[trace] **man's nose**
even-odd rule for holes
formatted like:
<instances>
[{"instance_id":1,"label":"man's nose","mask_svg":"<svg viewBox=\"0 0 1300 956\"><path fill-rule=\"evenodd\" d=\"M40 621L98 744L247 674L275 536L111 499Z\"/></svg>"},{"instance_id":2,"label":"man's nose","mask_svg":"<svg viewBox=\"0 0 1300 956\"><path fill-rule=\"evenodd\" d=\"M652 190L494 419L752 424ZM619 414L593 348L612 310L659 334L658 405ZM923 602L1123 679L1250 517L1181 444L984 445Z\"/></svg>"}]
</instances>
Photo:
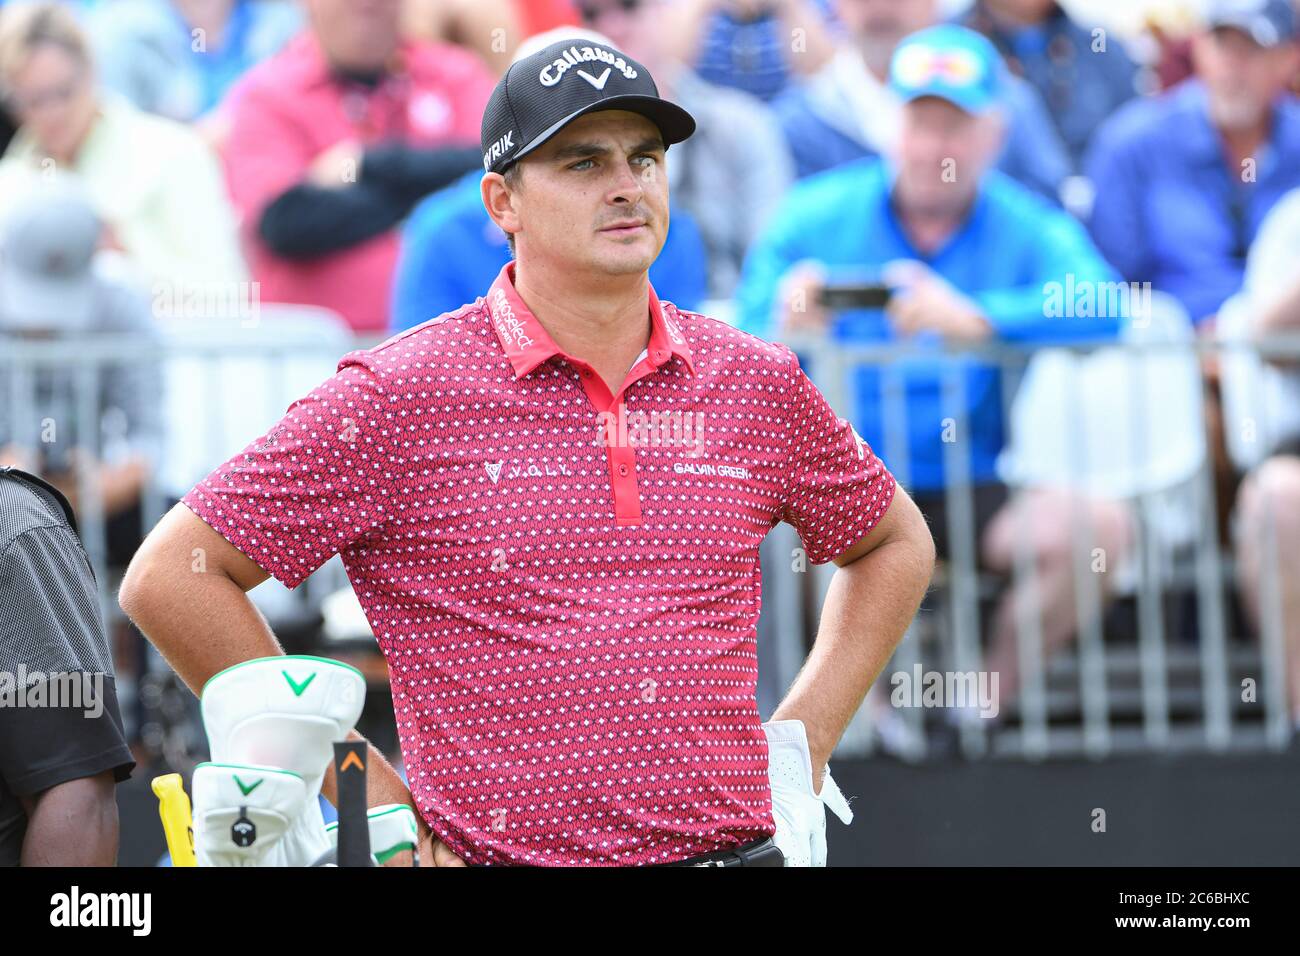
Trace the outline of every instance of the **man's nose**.
<instances>
[{"instance_id":1,"label":"man's nose","mask_svg":"<svg viewBox=\"0 0 1300 956\"><path fill-rule=\"evenodd\" d=\"M634 204L641 199L644 189L643 179L644 171L635 167L629 161L617 165L610 197L614 202L621 198L628 200Z\"/></svg>"}]
</instances>

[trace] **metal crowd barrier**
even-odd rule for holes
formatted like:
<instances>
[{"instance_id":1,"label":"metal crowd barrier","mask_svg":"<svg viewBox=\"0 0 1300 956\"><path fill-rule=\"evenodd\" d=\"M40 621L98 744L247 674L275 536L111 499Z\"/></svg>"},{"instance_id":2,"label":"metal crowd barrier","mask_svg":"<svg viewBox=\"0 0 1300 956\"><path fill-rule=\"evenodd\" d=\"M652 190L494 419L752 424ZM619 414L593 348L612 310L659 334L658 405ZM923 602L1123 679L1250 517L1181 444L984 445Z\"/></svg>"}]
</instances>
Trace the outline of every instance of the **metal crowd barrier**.
<instances>
[{"instance_id":1,"label":"metal crowd barrier","mask_svg":"<svg viewBox=\"0 0 1300 956\"><path fill-rule=\"evenodd\" d=\"M1233 629L1228 619L1234 558L1221 547L1214 527L1216 477L1201 434L1187 435L1192 461L1160 473L1151 461L1142 419L1160 411L1159 390L1177 377L1183 392L1169 395L1167 406L1196 405L1182 420L1199 424L1200 355L1230 347L1193 339L1152 337L1146 340L1023 348L1002 344L950 351L943 392L944 414L965 435L962 362L977 361L1000 368L1002 414L1011 429L1013 486L1033 484L1034 435L1016 434L1016 422L1033 426L1052 386L1091 381L1084 363L1102 356L1118 362L1128 393L1105 395L1109 408L1125 408L1131 420L1108 422L1113 453L1128 445L1127 497L1137 517L1126 600L1135 608L1137 636L1131 645L1108 640L1083 533L1077 534L1078 635L1071 647L1045 660L1035 606L1021 608L1017 636L1023 680L1012 719L992 734L982 721L963 721L957 730L961 754L1031 758L1158 751L1282 748L1292 734L1285 701L1284 641L1276 562L1265 562L1265 610L1259 639ZM292 401L332 373L340 356L361 343L331 320L308 319L295 333L174 337L160 341L112 338L59 341L0 338L0 394L14 423L38 413L31 384L42 370L65 368L75 380L75 416L84 423L99 420L100 377L115 364L155 363L169 370L166 404L177 386L192 393L185 415L168 423L163 449L204 435L193 472L169 478L155 471L144 494L141 532L147 532L189 485L272 425ZM942 671L979 672L987 647L978 606L992 586L978 568L968 442L944 446L951 559L938 577L933 593L839 745L837 756L868 756L880 746L878 695L891 675L920 665ZM763 611L759 621L760 709L766 717L795 677L816 633L816 615L836 568L831 563L794 570L798 538L782 524L763 542ZM839 415L856 420L855 369L880 369L884 440L874 449L908 488L907 411L898 361L924 353L907 345L867 346L809 338L788 341ZM120 622L116 585L106 566L105 517L83 468L77 474L83 537L100 584L105 619ZM1095 395L1061 395L1055 405L1073 459L1064 470L1079 476L1093 475L1097 424L1083 420ZM917 760L930 752L935 720L921 708L895 712L905 731L900 755ZM312 602L346 582L336 558L303 587L270 601ZM1170 619L1169 597L1180 593L1195 600L1194 641ZM1261 355L1300 358L1300 342L1290 339L1251 344ZM1022 546L1013 570L1012 583L1033 581L1035 562ZM1238 683L1243 676L1257 679L1258 704L1242 704ZM262 395L259 408L249 407L249 389ZM99 432L83 431L97 454ZM1039 397L1025 404L1030 380ZM1076 369L1075 378L1059 374L1061 366ZM1059 448L1040 455L1049 465Z\"/></svg>"},{"instance_id":2,"label":"metal crowd barrier","mask_svg":"<svg viewBox=\"0 0 1300 956\"><path fill-rule=\"evenodd\" d=\"M1033 475L1034 428L1052 420L1068 433L1062 470L1067 485L1082 493L1096 493L1110 481L1114 498L1131 506L1135 537L1127 559L1130 581L1119 596L1134 611L1137 638L1131 643L1108 640L1097 577L1090 569L1089 528L1075 525L1073 558L1077 627L1073 643L1049 660L1044 657L1038 605L1019 606L1015 626L1023 682L1010 719L993 729L983 720L961 720L951 732L962 755L1036 759L1155 752L1285 749L1294 730L1288 715L1280 575L1298 572L1278 565L1275 527L1266 528L1260 634L1247 634L1231 622L1235 557L1219 543L1214 462L1204 440L1202 356L1248 351L1265 358L1300 359L1300 337L1225 344L1172 333L1167 327L1121 341L949 348L943 374L943 413L964 436L967 411L960 402L963 362L977 361L999 369L1002 410L1010 446L998 463L1012 489L1054 487ZM870 756L887 740L879 724L888 719L906 730L888 749L905 760L926 758L944 717L916 707L888 707L891 676L922 671L979 672L988 648L978 603L1001 589L978 566L968 442L955 441L943 447L950 559L941 563L929 598L837 747L837 756ZM836 569L833 563L791 570L800 542L791 528L775 528L762 545L764 606L760 621L761 706L766 717L792 680L816 636L818 621L802 609L820 607ZM908 425L899 360L936 354L905 344L857 344L806 335L785 339L839 416L857 422L856 371L877 370L883 438L872 448L906 488L909 484ZM1033 590L1036 567L1022 523L1010 584ZM1088 487L1099 463L1087 459L1109 438L1113 455L1126 454L1128 474L1102 474L1098 487ZM1116 385L1108 394L1061 394L1054 415L1040 414L1054 387ZM1170 620L1170 599L1196 605L1187 621ZM1185 444L1160 461L1152 445ZM1242 699L1245 679L1254 679L1255 700ZM1083 423L1094 405L1109 420ZM1160 434L1181 423L1187 434ZM1088 364L1110 362L1107 375ZM1165 409L1153 404L1168 387ZM1142 427L1142 419L1153 416L1156 430ZM1043 443L1055 453L1060 442L1052 437ZM1083 511L1060 520L1087 519Z\"/></svg>"}]
</instances>

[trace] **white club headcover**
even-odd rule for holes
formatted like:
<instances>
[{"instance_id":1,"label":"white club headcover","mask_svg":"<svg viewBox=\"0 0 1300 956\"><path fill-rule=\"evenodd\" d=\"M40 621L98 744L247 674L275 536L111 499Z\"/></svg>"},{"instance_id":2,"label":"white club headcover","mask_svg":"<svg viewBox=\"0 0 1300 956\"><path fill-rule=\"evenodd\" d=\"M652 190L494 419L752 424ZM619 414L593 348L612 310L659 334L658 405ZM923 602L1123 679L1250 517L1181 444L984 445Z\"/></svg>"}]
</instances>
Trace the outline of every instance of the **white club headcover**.
<instances>
[{"instance_id":1,"label":"white club headcover","mask_svg":"<svg viewBox=\"0 0 1300 956\"><path fill-rule=\"evenodd\" d=\"M383 864L396 854L405 850L416 850L418 846L418 833L414 811L406 804L388 804L370 808L367 813L371 852L379 864ZM338 833L338 822L326 824L325 833L331 847L337 848Z\"/></svg>"},{"instance_id":2,"label":"white club headcover","mask_svg":"<svg viewBox=\"0 0 1300 956\"><path fill-rule=\"evenodd\" d=\"M772 795L773 814L777 829L774 840L785 857L785 866L826 866L825 809L829 807L844 824L850 823L853 816L847 802L832 777L827 764L820 794L814 791L811 758L804 723L797 719L768 721L762 725L769 744L769 779Z\"/></svg>"},{"instance_id":3,"label":"white club headcover","mask_svg":"<svg viewBox=\"0 0 1300 956\"><path fill-rule=\"evenodd\" d=\"M317 798L326 771L333 758L333 742L344 740L360 716L365 696L365 680L358 670L336 661L310 656L275 656L245 662L222 671L209 680L202 692L201 708L213 762L276 767L301 775L307 792L303 807L280 842L284 862L265 865L309 866L329 847Z\"/></svg>"},{"instance_id":4,"label":"white club headcover","mask_svg":"<svg viewBox=\"0 0 1300 956\"><path fill-rule=\"evenodd\" d=\"M199 866L291 866L285 839L303 817L307 799L307 789L303 778L295 773L265 766L203 763L196 767L192 781L194 842Z\"/></svg>"}]
</instances>

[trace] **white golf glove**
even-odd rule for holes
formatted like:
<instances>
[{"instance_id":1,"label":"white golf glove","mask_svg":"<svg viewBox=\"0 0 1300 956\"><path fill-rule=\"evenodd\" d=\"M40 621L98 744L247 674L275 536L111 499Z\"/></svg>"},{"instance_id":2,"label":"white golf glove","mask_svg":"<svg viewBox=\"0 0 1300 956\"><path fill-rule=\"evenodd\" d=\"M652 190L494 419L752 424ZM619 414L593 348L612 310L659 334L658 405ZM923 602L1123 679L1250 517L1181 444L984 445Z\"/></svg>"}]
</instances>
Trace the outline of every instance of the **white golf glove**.
<instances>
[{"instance_id":1,"label":"white golf glove","mask_svg":"<svg viewBox=\"0 0 1300 956\"><path fill-rule=\"evenodd\" d=\"M848 804L831 775L827 765L820 793L814 791L810 752L804 723L797 719L768 721L762 725L769 744L769 779L772 796L773 815L777 828L774 840L785 857L785 866L826 866L825 808L830 808L843 823L849 824L853 816Z\"/></svg>"}]
</instances>

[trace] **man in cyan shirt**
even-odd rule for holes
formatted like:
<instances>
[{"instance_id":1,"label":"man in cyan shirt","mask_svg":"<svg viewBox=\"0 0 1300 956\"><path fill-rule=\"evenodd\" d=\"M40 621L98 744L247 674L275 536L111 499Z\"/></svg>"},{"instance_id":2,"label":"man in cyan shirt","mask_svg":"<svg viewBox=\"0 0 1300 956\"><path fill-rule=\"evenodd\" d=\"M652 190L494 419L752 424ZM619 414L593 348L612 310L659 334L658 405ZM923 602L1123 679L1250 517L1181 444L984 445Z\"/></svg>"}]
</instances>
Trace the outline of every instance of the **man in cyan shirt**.
<instances>
[{"instance_id":1,"label":"man in cyan shirt","mask_svg":"<svg viewBox=\"0 0 1300 956\"><path fill-rule=\"evenodd\" d=\"M992 168L1004 133L1001 59L986 38L960 27L946 24L915 33L898 46L891 69L891 87L904 103L898 148L893 160L860 160L798 183L747 260L738 299L741 327L768 338L795 332L820 332L845 343L912 342L922 353L854 371L853 386L858 431L871 446L888 450L891 469L915 493L917 503L930 521L940 556L950 557L948 486L957 480L945 464L953 450L968 464L979 559L993 571L1007 572L1022 541L1038 558L1047 652L1065 643L1075 631L1071 526L1054 518L1068 505L1057 493L1037 492L1024 497L1031 537L1022 536L995 465L1006 439L1002 377L996 365L939 354L943 343L1097 340L1114 336L1122 317L1100 310L1053 309L1049 290L1096 289L1116 278L1077 222ZM1007 591L996 614L988 669L999 673L1002 697L1013 694L1019 679L1013 592ZM833 314L818 305L819 291L830 284L865 280L894 287L887 308L847 308ZM1087 545L1118 553L1126 542L1127 517L1120 505L1083 501L1098 541ZM887 372L897 375L897 418L891 423Z\"/></svg>"},{"instance_id":2,"label":"man in cyan shirt","mask_svg":"<svg viewBox=\"0 0 1300 956\"><path fill-rule=\"evenodd\" d=\"M933 568L933 546L920 513L873 452L814 388L791 351L660 299L646 277L670 226L666 150L695 130L691 114L661 97L645 67L604 44L564 39L514 64L495 89L482 123L482 200L495 225L513 238L516 256L477 299L341 361L338 373L292 406L280 423L193 488L146 541L122 584L121 604L193 687L230 664L280 651L244 592L272 575L292 588L338 552L388 663L409 791L372 748L371 803L409 802L435 839L433 861L495 865L825 865L825 809L848 822L853 815L826 768L830 754L914 615ZM772 719L762 723L756 701L760 542L780 520L799 531L810 562L838 564L816 647ZM195 547L204 549L208 574L189 571Z\"/></svg>"}]
</instances>

